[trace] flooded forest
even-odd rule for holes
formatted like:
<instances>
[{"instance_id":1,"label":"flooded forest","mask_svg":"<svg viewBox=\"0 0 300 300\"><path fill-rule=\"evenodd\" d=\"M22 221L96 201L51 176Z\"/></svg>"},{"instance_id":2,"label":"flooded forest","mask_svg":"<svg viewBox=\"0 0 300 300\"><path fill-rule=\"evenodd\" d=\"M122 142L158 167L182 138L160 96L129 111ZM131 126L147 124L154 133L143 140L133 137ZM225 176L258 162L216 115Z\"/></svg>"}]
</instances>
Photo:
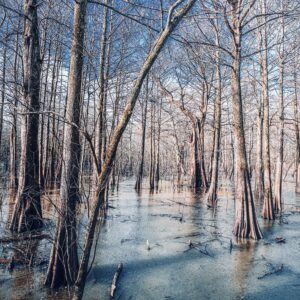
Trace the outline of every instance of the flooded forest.
<instances>
[{"instance_id":1,"label":"flooded forest","mask_svg":"<svg viewBox=\"0 0 300 300\"><path fill-rule=\"evenodd\" d=\"M300 67L300 0L0 0L0 300L39 299L110 299L169 300L204 299L300 299Z\"/></svg>"}]
</instances>

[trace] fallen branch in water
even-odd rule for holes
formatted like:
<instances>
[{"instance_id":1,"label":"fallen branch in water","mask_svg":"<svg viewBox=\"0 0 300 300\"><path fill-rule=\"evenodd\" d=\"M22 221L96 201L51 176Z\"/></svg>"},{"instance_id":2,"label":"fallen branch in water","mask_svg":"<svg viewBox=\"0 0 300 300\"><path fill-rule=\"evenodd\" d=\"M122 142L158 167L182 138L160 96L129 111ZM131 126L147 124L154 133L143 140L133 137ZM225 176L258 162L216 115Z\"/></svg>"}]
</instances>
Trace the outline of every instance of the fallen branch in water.
<instances>
[{"instance_id":1,"label":"fallen branch in water","mask_svg":"<svg viewBox=\"0 0 300 300\"><path fill-rule=\"evenodd\" d=\"M3 243L8 243L22 241L30 240L34 240L38 239L39 240L47 238L50 238L50 235L46 234L37 234L35 235L24 235L12 236L4 237L0 238L0 242Z\"/></svg>"},{"instance_id":2,"label":"fallen branch in water","mask_svg":"<svg viewBox=\"0 0 300 300\"><path fill-rule=\"evenodd\" d=\"M189 240L188 246L190 247L188 249L184 251L184 253L187 252L192 249L196 249L197 250L201 253L210 257L214 257L207 251L207 245L208 247L207 243L204 247L204 249L202 249L198 247Z\"/></svg>"},{"instance_id":3,"label":"fallen branch in water","mask_svg":"<svg viewBox=\"0 0 300 300\"><path fill-rule=\"evenodd\" d=\"M208 247L207 243L204 248L205 249L199 249L200 252L205 255L212 257L212 256L207 250L207 245Z\"/></svg>"},{"instance_id":4,"label":"fallen branch in water","mask_svg":"<svg viewBox=\"0 0 300 300\"><path fill-rule=\"evenodd\" d=\"M271 275L282 272L283 268L283 264L281 264L278 268L274 269L273 270L266 273L261 276L258 277L258 279L262 279L270 275Z\"/></svg>"},{"instance_id":5,"label":"fallen branch in water","mask_svg":"<svg viewBox=\"0 0 300 300\"><path fill-rule=\"evenodd\" d=\"M285 239L286 238L279 236L275 238L275 242L278 243L285 243Z\"/></svg>"},{"instance_id":6,"label":"fallen branch in water","mask_svg":"<svg viewBox=\"0 0 300 300\"><path fill-rule=\"evenodd\" d=\"M114 275L111 287L111 291L110 295L111 299L113 299L115 291L117 287L117 282L119 277L121 273L123 268L123 264L121 262L118 266L118 268L115 274Z\"/></svg>"}]
</instances>

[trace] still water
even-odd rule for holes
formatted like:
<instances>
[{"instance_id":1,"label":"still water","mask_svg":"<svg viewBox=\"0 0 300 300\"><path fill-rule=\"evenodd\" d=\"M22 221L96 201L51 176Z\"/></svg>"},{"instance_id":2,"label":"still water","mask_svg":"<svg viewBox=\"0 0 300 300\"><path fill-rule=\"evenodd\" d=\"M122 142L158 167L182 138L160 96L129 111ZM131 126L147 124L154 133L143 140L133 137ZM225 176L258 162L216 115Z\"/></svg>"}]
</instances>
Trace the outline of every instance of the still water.
<instances>
[{"instance_id":1,"label":"still water","mask_svg":"<svg viewBox=\"0 0 300 300\"><path fill-rule=\"evenodd\" d=\"M84 299L109 299L110 289L113 276L119 263L123 263L123 271L119 279L115 299L257 299L300 299L300 197L295 196L293 183L284 182L284 212L282 217L273 222L263 221L260 216L261 208L257 202L257 211L264 238L258 242L247 241L237 242L232 235L235 204L230 187L224 183L220 189L218 205L215 210L208 209L202 196L196 195L187 189L178 192L170 183L163 182L158 193L151 194L146 188L138 195L134 190L134 181L128 180L121 183L118 191L112 191L109 200L110 207L107 219L98 229L99 239L92 269L89 276L84 295ZM24 242L16 244L0 245L0 257L10 257L12 251L17 251L21 249L27 253L35 253L35 262L39 265L31 268L18 266L10 273L4 265L0 270L0 299L70 299L68 289L52 292L43 287L43 280L51 247L51 241L43 240L29 245ZM44 216L47 220L45 231L51 233L54 229L54 211L52 203L56 197L51 194L51 202L44 198ZM1 207L0 216L2 230L1 234L6 234L5 224L8 213L11 208L9 199L4 199ZM87 210L83 208L79 223L85 224L87 216ZM84 226L79 225L79 236L83 236ZM285 243L277 243L275 238L285 238ZM150 246L150 251L147 245L147 239Z\"/></svg>"}]
</instances>

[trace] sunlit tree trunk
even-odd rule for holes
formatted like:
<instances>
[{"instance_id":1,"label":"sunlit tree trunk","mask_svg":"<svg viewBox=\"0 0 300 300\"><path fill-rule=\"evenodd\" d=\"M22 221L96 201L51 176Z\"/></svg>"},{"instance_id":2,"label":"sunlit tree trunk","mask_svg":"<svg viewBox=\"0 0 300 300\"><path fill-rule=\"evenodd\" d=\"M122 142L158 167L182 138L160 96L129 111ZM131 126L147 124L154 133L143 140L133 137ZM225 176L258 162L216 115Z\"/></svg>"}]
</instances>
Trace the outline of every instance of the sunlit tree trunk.
<instances>
[{"instance_id":1,"label":"sunlit tree trunk","mask_svg":"<svg viewBox=\"0 0 300 300\"><path fill-rule=\"evenodd\" d=\"M202 188L201 167L200 161L199 158L199 137L197 123L193 125L191 137L190 151L191 159L191 186L197 190L199 190Z\"/></svg>"},{"instance_id":2,"label":"sunlit tree trunk","mask_svg":"<svg viewBox=\"0 0 300 300\"><path fill-rule=\"evenodd\" d=\"M44 86L42 90L41 97L41 111L45 111L47 100L48 89L47 87L50 68L51 56L51 42L50 42L47 50L46 46L47 30L43 33L42 40L42 50L41 52L44 57L46 50L48 53L47 62L45 68L45 76L44 74L45 79L43 81L43 71L41 74L41 86L45 85ZM39 173L40 187L42 191L44 190L45 186L45 163L46 159L44 159L45 155L44 154L46 149L45 148L45 140L46 140L46 144L48 139L45 139L45 134L44 136L45 128L45 119L48 117L44 114L42 114L41 117L40 123L39 156Z\"/></svg>"},{"instance_id":3,"label":"sunlit tree trunk","mask_svg":"<svg viewBox=\"0 0 300 300\"><path fill-rule=\"evenodd\" d=\"M105 71L107 67L106 64L107 48L108 38L107 40L108 22L109 20L108 15L108 11L107 7L104 7L103 25L102 32L102 37L100 53L100 61L99 80L100 88L98 108L97 114L96 125L96 153L98 161L98 167L94 169L95 186L97 186L97 180L98 170L101 169L104 149L105 126L106 110L105 112L106 93L105 88L106 84ZM106 0L106 5L108 1Z\"/></svg>"},{"instance_id":4,"label":"sunlit tree trunk","mask_svg":"<svg viewBox=\"0 0 300 300\"><path fill-rule=\"evenodd\" d=\"M0 120L0 149L1 151L2 140L3 124L3 120L4 106L6 94L6 67L7 55L7 51L6 40L5 42L4 49L2 54L3 59L2 64L2 78L1 93Z\"/></svg>"},{"instance_id":5,"label":"sunlit tree trunk","mask_svg":"<svg viewBox=\"0 0 300 300\"><path fill-rule=\"evenodd\" d=\"M146 133L147 116L148 102L148 78L147 76L146 85L146 96L144 102L144 107L142 107L143 112L142 113L142 136L141 155L141 159L139 164L137 177L135 187L136 191L140 191L141 187L142 187L142 183L144 171L144 163L145 153Z\"/></svg>"},{"instance_id":6,"label":"sunlit tree trunk","mask_svg":"<svg viewBox=\"0 0 300 300\"><path fill-rule=\"evenodd\" d=\"M274 208L277 213L281 212L282 208L282 191L283 169L283 157L284 147L283 149L284 141L284 83L285 61L284 53L285 49L284 47L285 43L285 25L284 18L282 18L281 27L281 50L279 54L279 97L280 101L279 108L279 150L277 159L275 175L274 198Z\"/></svg>"},{"instance_id":7,"label":"sunlit tree trunk","mask_svg":"<svg viewBox=\"0 0 300 300\"><path fill-rule=\"evenodd\" d=\"M220 56L219 48L216 52L216 79L217 83L216 92L216 96L214 106L214 142L212 166L211 179L210 186L207 195L207 202L208 206L215 206L217 198L218 184L219 166L220 150L221 128L221 90L222 86L221 79ZM219 46L219 39L217 32L216 42L217 46Z\"/></svg>"},{"instance_id":8,"label":"sunlit tree trunk","mask_svg":"<svg viewBox=\"0 0 300 300\"><path fill-rule=\"evenodd\" d=\"M241 34L240 9L241 1L236 2L232 2L232 11L231 15L232 19L232 28L231 26L233 40L232 55L231 88L232 96L233 118L233 126L236 142L236 166L237 170L235 187L236 187L235 195L236 201L236 217L234 229L234 234L240 238L246 238L259 239L263 237L259 227L256 215L253 198L248 168L245 141L245 136L243 116L243 105L241 89Z\"/></svg>"},{"instance_id":9,"label":"sunlit tree trunk","mask_svg":"<svg viewBox=\"0 0 300 300\"><path fill-rule=\"evenodd\" d=\"M14 76L14 87L13 94L14 98L12 114L12 121L9 140L9 174L8 178L9 182L8 185L10 196L14 196L17 190L18 185L17 168L17 116L16 111L18 104L18 99L19 95L18 88L18 71L19 61L18 57L19 53L19 35L17 32L16 37L16 46L14 58L13 72ZM20 22L19 20L17 29L20 30Z\"/></svg>"},{"instance_id":10,"label":"sunlit tree trunk","mask_svg":"<svg viewBox=\"0 0 300 300\"><path fill-rule=\"evenodd\" d=\"M162 105L162 100L161 98L159 106L158 119L158 126L157 141L157 145L155 165L155 176L154 174L155 180L155 187L156 191L158 190L160 177L160 147L161 129L161 123Z\"/></svg>"},{"instance_id":11,"label":"sunlit tree trunk","mask_svg":"<svg viewBox=\"0 0 300 300\"><path fill-rule=\"evenodd\" d=\"M262 141L263 135L263 111L261 101L261 99L258 107L257 122L256 144L256 154L255 175L255 198L260 201L263 197L263 166L262 155L263 139Z\"/></svg>"},{"instance_id":12,"label":"sunlit tree trunk","mask_svg":"<svg viewBox=\"0 0 300 300\"><path fill-rule=\"evenodd\" d=\"M151 109L150 128L150 158L149 177L149 185L150 191L153 191L154 189L155 169L155 157L156 159L155 150L155 123L154 118L156 113L155 109L155 105L152 101L151 105Z\"/></svg>"},{"instance_id":13,"label":"sunlit tree trunk","mask_svg":"<svg viewBox=\"0 0 300 300\"><path fill-rule=\"evenodd\" d=\"M293 98L294 104L294 126L295 130L296 150L295 159L296 177L296 185L295 189L296 193L300 193L300 141L299 128L298 105L297 86L297 71L298 70L294 71L294 100Z\"/></svg>"},{"instance_id":14,"label":"sunlit tree trunk","mask_svg":"<svg viewBox=\"0 0 300 300\"><path fill-rule=\"evenodd\" d=\"M176 160L177 172L177 176L176 185L178 189L182 186L182 182L184 173L184 146L179 144L179 139L176 127L173 116L171 116L171 120L173 128L175 141L176 145L176 154L177 162Z\"/></svg>"},{"instance_id":15,"label":"sunlit tree trunk","mask_svg":"<svg viewBox=\"0 0 300 300\"><path fill-rule=\"evenodd\" d=\"M270 126L269 121L269 95L268 72L268 54L267 47L268 49L267 29L265 25L261 34L261 46L262 51L260 59L261 61L261 70L262 86L263 108L263 169L264 167L263 175L264 182L263 199L263 209L262 214L263 218L271 220L275 219L274 212L274 208L272 190L271 172L270 155L270 141L269 130ZM265 13L266 4L264 0L262 13ZM266 21L266 18L263 19Z\"/></svg>"},{"instance_id":16,"label":"sunlit tree trunk","mask_svg":"<svg viewBox=\"0 0 300 300\"><path fill-rule=\"evenodd\" d=\"M64 127L64 132L62 168L60 195L60 207L56 230L46 277L45 284L53 288L63 285L73 285L77 277L78 267L77 240L76 227L76 205L79 201L79 188L80 152L80 139L79 132L81 109L81 94L83 59L86 11L87 5L87 0L75 1L74 8L73 41L72 42L68 88L68 93L66 113L66 121Z\"/></svg>"}]
</instances>

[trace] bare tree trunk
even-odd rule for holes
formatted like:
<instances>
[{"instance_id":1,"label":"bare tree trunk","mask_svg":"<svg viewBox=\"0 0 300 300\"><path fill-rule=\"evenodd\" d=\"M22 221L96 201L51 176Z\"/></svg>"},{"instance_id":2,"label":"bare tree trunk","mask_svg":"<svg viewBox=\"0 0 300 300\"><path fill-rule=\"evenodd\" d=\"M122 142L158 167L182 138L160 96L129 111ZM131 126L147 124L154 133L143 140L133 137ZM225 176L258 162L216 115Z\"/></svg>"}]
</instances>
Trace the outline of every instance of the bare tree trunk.
<instances>
[{"instance_id":1,"label":"bare tree trunk","mask_svg":"<svg viewBox=\"0 0 300 300\"><path fill-rule=\"evenodd\" d=\"M198 129L197 124L193 124L193 128L191 138L191 186L196 189L194 190L198 190L202 189L201 166L199 158L199 142Z\"/></svg>"},{"instance_id":2,"label":"bare tree trunk","mask_svg":"<svg viewBox=\"0 0 300 300\"><path fill-rule=\"evenodd\" d=\"M102 204L98 199L98 195L103 191L109 178L115 158L118 145L130 119L142 86L144 80L162 49L167 39L174 30L184 16L189 11L196 1L197 0L188 0L186 4L176 12L174 13L176 6L172 6L170 10L165 29L161 32L151 48L150 52L149 52L133 85L132 91L128 97L125 109L115 130L110 143L107 149L106 158L99 176L97 191L91 212L91 216L88 223L87 232L79 269L78 276L76 282L76 292L73 299L82 299L86 279L90 254L94 239L94 235L100 208Z\"/></svg>"},{"instance_id":3,"label":"bare tree trunk","mask_svg":"<svg viewBox=\"0 0 300 300\"><path fill-rule=\"evenodd\" d=\"M202 115L201 120L197 118L197 125L199 133L199 159L200 163L201 181L201 189L205 192L206 192L208 185L206 172L205 163L205 141L204 128L206 120L207 112L208 100L210 89L210 85L207 81L206 79L205 79L202 85L203 85L202 96L202 101L200 109Z\"/></svg>"},{"instance_id":4,"label":"bare tree trunk","mask_svg":"<svg viewBox=\"0 0 300 300\"><path fill-rule=\"evenodd\" d=\"M79 132L81 109L81 92L82 78L85 25L85 20L87 4L87 0L81 0L74 3L74 13L73 38L71 52L66 115L66 122L64 128L64 141L60 195L60 207L54 242L52 248L45 284L53 288L63 285L69 285L74 284L77 276L78 268L77 240L76 227L76 205L79 201L79 176L81 151L80 146L80 137Z\"/></svg>"},{"instance_id":5,"label":"bare tree trunk","mask_svg":"<svg viewBox=\"0 0 300 300\"><path fill-rule=\"evenodd\" d=\"M262 109L261 100L258 108L257 123L257 127L256 148L256 154L255 175L255 197L257 200L261 200L263 196L263 170L262 153L263 139L262 141L263 133L263 113Z\"/></svg>"},{"instance_id":6,"label":"bare tree trunk","mask_svg":"<svg viewBox=\"0 0 300 300\"><path fill-rule=\"evenodd\" d=\"M160 146L161 128L161 123L162 105L162 98L160 101L158 117L158 125L157 142L156 160L155 173L155 187L156 191L158 190L160 177Z\"/></svg>"},{"instance_id":7,"label":"bare tree trunk","mask_svg":"<svg viewBox=\"0 0 300 300\"><path fill-rule=\"evenodd\" d=\"M176 140L177 164L177 184L176 182L177 188L180 188L182 185L182 175L184 175L184 146L182 146L179 144L179 140L178 135L176 131L176 128L173 116L171 118L174 132L175 142Z\"/></svg>"},{"instance_id":8,"label":"bare tree trunk","mask_svg":"<svg viewBox=\"0 0 300 300\"><path fill-rule=\"evenodd\" d=\"M16 37L16 46L14 60L14 65L13 69L14 73L14 105L12 115L12 122L10 134L9 145L9 182L8 186L10 195L14 196L18 187L17 166L17 148L16 150L17 144L17 116L16 111L18 103L18 99L19 95L18 90L18 65L19 59L18 61L19 49L19 35L17 32ZM17 29L20 30L20 21L19 21Z\"/></svg>"},{"instance_id":9,"label":"bare tree trunk","mask_svg":"<svg viewBox=\"0 0 300 300\"><path fill-rule=\"evenodd\" d=\"M100 68L99 72L100 90L98 108L97 121L96 119L97 124L96 133L96 153L98 161L98 166L94 168L95 185L97 185L97 180L98 170L101 169L102 163L102 157L104 138L104 134L105 130L104 126L105 112L104 105L105 107L105 94L106 96L105 88L106 84L105 83L106 78L105 77L106 71L105 73L106 66L107 44L108 17L108 11L107 7L104 7L103 25L102 32L103 30L102 37L100 53ZM106 5L108 1L106 0Z\"/></svg>"},{"instance_id":10,"label":"bare tree trunk","mask_svg":"<svg viewBox=\"0 0 300 300\"><path fill-rule=\"evenodd\" d=\"M274 197L274 208L277 213L281 212L282 208L282 194L283 160L283 154L284 150L283 146L284 142L284 70L285 72L284 66L285 62L284 59L285 51L284 47L285 39L285 27L284 18L282 18L282 23L281 25L282 35L281 37L282 49L279 54L280 58L279 69L279 95L280 99L279 116L279 151L277 159L275 178Z\"/></svg>"},{"instance_id":11,"label":"bare tree trunk","mask_svg":"<svg viewBox=\"0 0 300 300\"><path fill-rule=\"evenodd\" d=\"M206 118L205 116L201 122L199 121L201 120L197 120L197 126L199 134L198 145L199 148L198 153L198 158L200 166L201 180L201 189L205 192L206 192L208 185L206 173L205 162L205 155L204 157L205 148L204 141L205 143L204 130L205 117Z\"/></svg>"},{"instance_id":12,"label":"bare tree trunk","mask_svg":"<svg viewBox=\"0 0 300 300\"><path fill-rule=\"evenodd\" d=\"M50 150L50 162L49 173L50 173L49 177L50 187L52 188L56 186L56 174L55 170L57 163L57 153L58 151L57 146L58 142L57 131L58 127L56 127L56 122L55 117L56 116L52 115L52 137L53 141ZM56 71L55 78L52 80L55 80L55 84L53 92L54 93L53 100L53 111L56 111L56 103L57 89L59 76L59 72L61 65L61 59L60 61L61 55L61 50L62 49L58 50L60 53L59 57L56 57Z\"/></svg>"},{"instance_id":13,"label":"bare tree trunk","mask_svg":"<svg viewBox=\"0 0 300 300\"><path fill-rule=\"evenodd\" d=\"M244 132L243 109L243 104L241 90L241 34L240 11L240 7L237 2L231 2L232 6L232 26L231 28L233 37L232 62L232 71L231 84L232 96L233 118L233 125L236 142L236 165L237 169L236 184L236 191L235 195L236 199L236 219L234 229L234 234L240 238L247 238L258 239L262 238L262 234L260 230L256 215L248 169Z\"/></svg>"},{"instance_id":14,"label":"bare tree trunk","mask_svg":"<svg viewBox=\"0 0 300 300\"><path fill-rule=\"evenodd\" d=\"M45 127L44 129L46 115L42 114L41 116L40 133L39 158L39 173L40 187L42 191L45 189L45 162L47 158L45 160L44 157L44 153L46 149L47 152L47 146L45 150L45 146L44 144L45 140L44 135ZM45 82L43 82L43 72L41 75L41 85L45 84L44 85L43 95L41 103L42 105L42 111L44 111L46 107L47 98L47 94L48 88L47 90L49 72L50 68L51 56L51 43L49 43L48 52L48 57L46 67ZM41 48L45 51L46 47L46 30L43 36L43 39L44 47ZM48 137L46 141L47 144L48 139Z\"/></svg>"},{"instance_id":15,"label":"bare tree trunk","mask_svg":"<svg viewBox=\"0 0 300 300\"><path fill-rule=\"evenodd\" d=\"M214 117L215 115L214 124L214 145L213 152L212 171L211 180L209 190L207 194L207 204L212 207L216 205L215 204L217 199L218 183L219 164L220 150L221 128L221 91L222 85L221 80L220 57L219 49L216 52L216 72L217 88L215 101L214 106ZM219 37L216 37L217 45L219 45Z\"/></svg>"},{"instance_id":16,"label":"bare tree trunk","mask_svg":"<svg viewBox=\"0 0 300 300\"><path fill-rule=\"evenodd\" d=\"M0 116L0 151L1 149L2 141L3 123L3 118L4 106L6 94L6 88L5 90L6 84L6 69L7 51L6 40L5 43L3 52L3 56L2 75L2 80L1 93L1 97Z\"/></svg>"},{"instance_id":17,"label":"bare tree trunk","mask_svg":"<svg viewBox=\"0 0 300 300\"><path fill-rule=\"evenodd\" d=\"M252 164L252 159L253 143L253 125L251 125L249 137L249 142L248 159L249 173L250 179L251 181L253 169Z\"/></svg>"},{"instance_id":18,"label":"bare tree trunk","mask_svg":"<svg viewBox=\"0 0 300 300\"><path fill-rule=\"evenodd\" d=\"M267 30L266 26L265 24L263 33L261 33L261 37L262 49L265 49L261 57L261 68L262 86L263 108L263 160L264 174L263 178L264 182L263 200L264 198L262 215L264 219L273 220L275 217L274 212L274 208L272 190L271 172L270 155L270 145L269 126L270 128L269 119L269 95L268 72L268 54L267 47L268 49ZM263 7L263 12L264 14L266 4L264 0Z\"/></svg>"},{"instance_id":19,"label":"bare tree trunk","mask_svg":"<svg viewBox=\"0 0 300 300\"><path fill-rule=\"evenodd\" d=\"M150 191L153 191L154 190L154 186L155 168L155 124L154 120L155 112L155 105L152 101L151 106L151 117L150 122L151 120L150 131L150 161L149 180L149 185Z\"/></svg>"},{"instance_id":20,"label":"bare tree trunk","mask_svg":"<svg viewBox=\"0 0 300 300\"><path fill-rule=\"evenodd\" d=\"M206 108L203 106L206 106L205 96L203 94L202 105L202 119L194 115L195 114L184 106L182 101L183 94L181 90L181 97L180 101L175 101L173 96L171 92L166 89L158 78L158 82L162 91L165 96L169 98L171 103L175 104L177 108L181 110L185 116L189 118L192 124L192 131L190 145L190 167L191 187L197 190L202 190L206 191L207 187L207 182L205 169L204 158L204 126L206 115Z\"/></svg>"},{"instance_id":21,"label":"bare tree trunk","mask_svg":"<svg viewBox=\"0 0 300 300\"><path fill-rule=\"evenodd\" d=\"M300 193L300 143L299 126L298 107L297 87L297 69L294 73L294 94L295 92L294 99L294 124L295 130L296 150L295 161L296 175L296 185L295 189L296 193Z\"/></svg>"},{"instance_id":22,"label":"bare tree trunk","mask_svg":"<svg viewBox=\"0 0 300 300\"><path fill-rule=\"evenodd\" d=\"M148 99L148 78L147 76L146 85L146 95L145 102L143 110L142 119L142 142L141 155L141 159L138 170L137 178L135 186L135 190L139 192L142 186L143 175L144 171L144 162L145 152L146 132L147 117Z\"/></svg>"},{"instance_id":23,"label":"bare tree trunk","mask_svg":"<svg viewBox=\"0 0 300 300\"><path fill-rule=\"evenodd\" d=\"M50 142L48 137L46 140L45 151L45 158L43 171L44 181L44 188L48 188L52 186L51 177L52 177L51 172L52 157L51 154L54 141L54 139ZM48 109L49 111L54 110L53 107L53 103L55 103L56 97L56 92L57 88L59 67L58 54L59 49L56 46L54 57L51 82L50 97L48 104ZM54 125L51 121L53 120L53 116L48 115L47 120L46 133L46 137L47 137L51 136L51 132Z\"/></svg>"},{"instance_id":24,"label":"bare tree trunk","mask_svg":"<svg viewBox=\"0 0 300 300\"><path fill-rule=\"evenodd\" d=\"M28 109L22 117L21 132L22 136L21 140L22 144L22 149L19 174L19 186L11 222L10 229L15 232L20 232L39 228L43 225L40 197L39 172L39 160L38 137L40 98L39 100L40 87L40 79L41 65L39 39L39 33L37 13L37 0L24 0L24 13L25 17L24 30L23 58L24 78L23 91L24 103Z\"/></svg>"},{"instance_id":25,"label":"bare tree trunk","mask_svg":"<svg viewBox=\"0 0 300 300\"><path fill-rule=\"evenodd\" d=\"M235 170L235 151L233 134L233 130L232 126L230 126L229 130L229 134L230 152L230 159L227 160L227 165L228 175L230 176L227 176L229 180L233 180L231 179L234 178ZM227 122L229 123L231 122L229 109L227 109ZM227 107L229 106L228 99L227 100Z\"/></svg>"},{"instance_id":26,"label":"bare tree trunk","mask_svg":"<svg viewBox=\"0 0 300 300\"><path fill-rule=\"evenodd\" d=\"M118 122L119 112L119 101L121 90L121 81L120 77L122 76L117 76L116 92L116 96L115 101L113 105L113 115L111 127L111 130L108 136L108 143L110 143L112 133L114 132L116 122ZM112 178L111 183L111 187L114 188L117 186L117 190L118 190L120 177L118 165L117 163L114 163L113 166ZM122 57L123 52L122 50L121 55ZM121 155L122 157L122 153L121 151Z\"/></svg>"},{"instance_id":27,"label":"bare tree trunk","mask_svg":"<svg viewBox=\"0 0 300 300\"><path fill-rule=\"evenodd\" d=\"M211 148L211 152L209 161L208 172L208 178L209 188L212 181L213 163L214 157L215 141L215 137L216 129L215 131L216 117L216 113L215 106L216 102L214 99L214 107L212 123L212 138L211 136L212 145L210 146Z\"/></svg>"}]
</instances>

